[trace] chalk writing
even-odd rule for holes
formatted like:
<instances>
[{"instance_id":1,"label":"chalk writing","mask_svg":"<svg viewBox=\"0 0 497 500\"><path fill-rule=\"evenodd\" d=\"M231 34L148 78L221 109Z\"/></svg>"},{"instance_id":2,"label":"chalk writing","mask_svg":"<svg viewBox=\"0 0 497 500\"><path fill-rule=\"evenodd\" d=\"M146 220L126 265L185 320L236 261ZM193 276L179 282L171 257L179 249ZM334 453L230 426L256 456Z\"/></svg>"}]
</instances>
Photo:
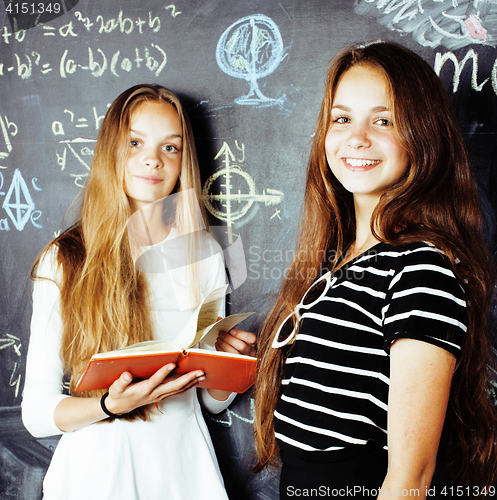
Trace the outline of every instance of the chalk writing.
<instances>
[{"instance_id":1,"label":"chalk writing","mask_svg":"<svg viewBox=\"0 0 497 500\"><path fill-rule=\"evenodd\" d=\"M60 76L65 79L80 69L90 71L94 77L100 77L105 73L107 69L115 76L119 77L119 69L129 73L134 67L133 62L138 70L141 68L144 61L145 67L158 76L166 65L167 59L166 53L161 47L156 44L152 43L150 47L159 53L152 54L147 46L142 54L138 48L135 49L135 57L131 59L128 57L121 57L121 50L116 51L109 59L100 48L94 51L88 46L88 63L81 64L76 62L68 57L68 49L65 50L60 61ZM156 59L157 55L160 59Z\"/></svg>"},{"instance_id":2,"label":"chalk writing","mask_svg":"<svg viewBox=\"0 0 497 500\"><path fill-rule=\"evenodd\" d=\"M21 350L22 345L19 338L13 335L7 333L4 338L0 338L0 351L8 348L12 348L14 352L18 357L22 357ZM14 361L14 367L9 380L9 386L15 388L15 397L18 397L19 393L20 386L21 380L21 374L17 372L18 363Z\"/></svg>"},{"instance_id":3,"label":"chalk writing","mask_svg":"<svg viewBox=\"0 0 497 500\"><path fill-rule=\"evenodd\" d=\"M0 160L7 158L10 154L12 150L12 145L10 140L10 136L14 137L18 134L18 129L17 125L13 122L9 121L6 115L3 118L0 114L0 126L1 138L3 139L4 145L1 149L5 148L5 150L0 150ZM0 168L7 168L7 167L0 165Z\"/></svg>"},{"instance_id":4,"label":"chalk writing","mask_svg":"<svg viewBox=\"0 0 497 500\"><path fill-rule=\"evenodd\" d=\"M494 64L491 77L488 77L480 83L478 83L478 54L471 48L460 62L452 52L447 52L443 54L439 52L436 55L434 65L434 70L439 76L445 63L449 61L453 63L454 69L452 90L455 94L458 90L461 75L465 65L468 61L472 60L472 70L471 85L473 89L479 93L491 78L493 91L497 94L497 58Z\"/></svg>"},{"instance_id":5,"label":"chalk writing","mask_svg":"<svg viewBox=\"0 0 497 500\"><path fill-rule=\"evenodd\" d=\"M174 17L175 17L182 13L178 11L176 11L175 5L169 5L165 7L163 7L167 10L171 9L171 16Z\"/></svg>"},{"instance_id":6,"label":"chalk writing","mask_svg":"<svg viewBox=\"0 0 497 500\"><path fill-rule=\"evenodd\" d=\"M83 116L76 117L76 113L68 109L64 109L64 115L70 119L70 124L74 124L75 128L86 128L90 126L90 123L87 117L81 117ZM100 115L96 107L92 107L92 117L91 122L94 127L95 132L99 129L101 123L105 116L105 112ZM52 121L52 133L57 136L58 135L65 135L66 133L62 121ZM110 103L106 106L109 107Z\"/></svg>"},{"instance_id":7,"label":"chalk writing","mask_svg":"<svg viewBox=\"0 0 497 500\"><path fill-rule=\"evenodd\" d=\"M250 105L258 107L264 107L282 104L282 99L272 99L263 95L259 88L257 80L267 76L275 70L281 61L284 55L282 38L277 25L268 17L263 15L252 15L240 19L227 28L218 41L216 52L216 60L221 70L230 76L247 80L250 86L249 94L235 99L235 102L241 105Z\"/></svg>"},{"instance_id":8,"label":"chalk writing","mask_svg":"<svg viewBox=\"0 0 497 500\"><path fill-rule=\"evenodd\" d=\"M203 200L209 212L217 218L226 222L228 229L229 243L233 242L231 231L233 223L243 218L256 202L261 202L268 206L280 203L284 195L281 191L270 189L265 189L262 194L257 194L256 186L250 175L234 162L244 163L245 146L239 147L237 142L236 147L244 154L242 159L236 160L228 144L224 142L222 147L214 159L222 158L223 167L214 172L204 185L203 190ZM240 186L241 183L245 184L245 193L234 185ZM219 191L213 190L219 178Z\"/></svg>"},{"instance_id":9,"label":"chalk writing","mask_svg":"<svg viewBox=\"0 0 497 500\"><path fill-rule=\"evenodd\" d=\"M103 15L98 15L93 22L89 17L85 17L79 10L74 12L75 21L71 21L58 29L52 26L44 25L43 28L45 36L59 36L63 38L74 37L78 37L82 31L90 32L93 31L99 34L107 34L116 31L125 34L130 34L137 30L140 35L150 31L144 30L144 26L156 34L161 28L161 19L157 16L153 16L152 12L148 12L148 20L144 20L139 17L135 18L125 17L122 8L116 18L104 19Z\"/></svg>"},{"instance_id":10,"label":"chalk writing","mask_svg":"<svg viewBox=\"0 0 497 500\"><path fill-rule=\"evenodd\" d=\"M255 420L255 400L252 398L249 399L250 417L248 418L240 415L229 408L225 411L226 420L221 419L217 418L213 415L206 413L207 417L211 420L218 423L225 425L227 427L231 427L234 421L233 417L244 422L249 424L253 424Z\"/></svg>"},{"instance_id":11,"label":"chalk writing","mask_svg":"<svg viewBox=\"0 0 497 500\"><path fill-rule=\"evenodd\" d=\"M82 143L91 144L96 142L96 140L90 139L76 138L78 139L59 141L60 144L64 144L65 148L60 155L58 151L56 151L57 164L61 167L61 171L66 169L68 158L67 152L70 152L70 157L73 163L75 159L77 167L84 167L83 171L79 173L70 173L69 175L74 178L74 183L79 187L84 187L84 183L85 179L88 175L90 169L91 159L86 160L85 156L93 156L93 149L87 146L80 148L76 146Z\"/></svg>"},{"instance_id":12,"label":"chalk writing","mask_svg":"<svg viewBox=\"0 0 497 500\"><path fill-rule=\"evenodd\" d=\"M405 34L411 33L415 41L423 46L435 48L441 45L450 50L457 49L472 44L484 44L496 46L497 40L497 24L495 20L497 13L497 2L490 0L474 1L470 0L360 0L355 7L355 12L362 15L377 17L380 24L387 26L391 30Z\"/></svg>"},{"instance_id":13,"label":"chalk writing","mask_svg":"<svg viewBox=\"0 0 497 500\"><path fill-rule=\"evenodd\" d=\"M76 137L80 129L88 129L92 131L98 131L105 116L105 111L101 113L94 105L91 112L85 114L84 116L69 109L64 109L64 119L52 121L51 129L54 136L71 137L75 137L71 139L62 139L57 143L64 148L55 150L56 161L61 171L68 170L70 176L74 178L74 183L79 187L84 187L84 182L89 173L91 161L94 151L94 146L97 140L92 138ZM69 164L71 168L67 168Z\"/></svg>"},{"instance_id":14,"label":"chalk writing","mask_svg":"<svg viewBox=\"0 0 497 500\"><path fill-rule=\"evenodd\" d=\"M147 69L157 76L161 73L167 62L166 52L157 44L151 43L150 47L134 48L134 54L123 55L119 49L111 55L106 55L100 48L94 49L88 46L88 56L82 62L76 62L69 54L69 48L64 51L58 63L60 78L67 78L80 71L88 71L95 77L102 77L107 71L117 77L143 67ZM51 64L42 60L42 55L38 52L33 51L25 54L14 54L15 64L8 64L0 63L0 77L10 73L15 74L24 80L31 78L35 70L44 75L50 72L54 69Z\"/></svg>"},{"instance_id":15,"label":"chalk writing","mask_svg":"<svg viewBox=\"0 0 497 500\"><path fill-rule=\"evenodd\" d=\"M15 390L14 394L16 398L19 396L19 392L20 388L22 374L18 373L16 378L15 379L17 370L18 363L16 362L15 361L13 370L11 374L9 382L9 386L15 388Z\"/></svg>"},{"instance_id":16,"label":"chalk writing","mask_svg":"<svg viewBox=\"0 0 497 500\"><path fill-rule=\"evenodd\" d=\"M36 20L33 25L43 30L43 35L49 37L74 38L81 36L84 32L92 32L96 34L108 34L116 31L120 33L128 35L132 33L146 34L159 32L161 28L161 20L159 16L155 15L151 12L148 12L148 18L143 19L139 16L135 17L126 16L121 8L117 16L105 19L101 14L95 18L85 17L81 11L75 11L73 15L75 19L59 27L52 26L48 24L39 24ZM13 41L22 42L26 35L26 29L16 29L13 34L5 24L0 37L0 41L8 45ZM175 5L168 5L165 9L171 9L171 17L176 18L181 12L177 11Z\"/></svg>"},{"instance_id":17,"label":"chalk writing","mask_svg":"<svg viewBox=\"0 0 497 500\"><path fill-rule=\"evenodd\" d=\"M37 221L43 212L35 209L35 205L33 201L27 185L19 169L16 169L10 186L6 194L2 207L7 213L10 220L18 231L22 231L29 220L32 224L35 228L43 228ZM3 219L0 224L0 229L6 231L10 231L10 226L7 219ZM3 186L3 176L0 171L0 190ZM38 192L41 189L37 188Z\"/></svg>"},{"instance_id":18,"label":"chalk writing","mask_svg":"<svg viewBox=\"0 0 497 500\"><path fill-rule=\"evenodd\" d=\"M6 25L4 25L2 33L0 37L0 40L9 45L11 40L10 40L12 36L14 36L14 40L18 42L22 42L25 38L26 32L25 30L20 30L15 32L15 34L11 33L8 29Z\"/></svg>"},{"instance_id":19,"label":"chalk writing","mask_svg":"<svg viewBox=\"0 0 497 500\"><path fill-rule=\"evenodd\" d=\"M7 348L12 347L15 352L19 357L21 356L21 352L20 347L21 349L20 339L17 337L10 334L6 334L4 338L0 339L0 350L6 349Z\"/></svg>"},{"instance_id":20,"label":"chalk writing","mask_svg":"<svg viewBox=\"0 0 497 500\"><path fill-rule=\"evenodd\" d=\"M156 33L161 30L161 22L160 17L148 12L148 19L125 17L122 8L116 18L105 19L100 14L92 21L89 17L85 17L79 10L74 12L75 21L72 20L60 27L56 27L46 24L40 25L44 36L51 37L74 38L80 36L82 32L92 32L100 34L107 34L116 31L128 35L134 32L138 32L139 34ZM16 30L13 34L5 24L0 36L0 40L9 45L13 41L22 42L26 35L26 30L22 29ZM173 18L182 13L176 11L175 5L170 5L164 9L172 8L171 14ZM39 26L36 21L33 26Z\"/></svg>"}]
</instances>

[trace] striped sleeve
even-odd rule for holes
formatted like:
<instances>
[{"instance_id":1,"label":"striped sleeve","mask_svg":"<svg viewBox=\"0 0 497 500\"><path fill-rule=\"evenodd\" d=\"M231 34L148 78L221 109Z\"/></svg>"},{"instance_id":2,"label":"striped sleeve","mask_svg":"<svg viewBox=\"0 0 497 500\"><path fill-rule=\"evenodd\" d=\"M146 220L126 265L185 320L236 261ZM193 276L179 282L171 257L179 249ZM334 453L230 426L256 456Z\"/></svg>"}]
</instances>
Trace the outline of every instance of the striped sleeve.
<instances>
[{"instance_id":1,"label":"striped sleeve","mask_svg":"<svg viewBox=\"0 0 497 500\"><path fill-rule=\"evenodd\" d=\"M384 349L388 352L392 343L399 338L409 338L424 341L440 347L458 356L467 327L467 314L464 293L457 279L445 259L436 249L426 246L406 254L399 262L389 286L384 307L382 311L384 339Z\"/></svg>"}]
</instances>

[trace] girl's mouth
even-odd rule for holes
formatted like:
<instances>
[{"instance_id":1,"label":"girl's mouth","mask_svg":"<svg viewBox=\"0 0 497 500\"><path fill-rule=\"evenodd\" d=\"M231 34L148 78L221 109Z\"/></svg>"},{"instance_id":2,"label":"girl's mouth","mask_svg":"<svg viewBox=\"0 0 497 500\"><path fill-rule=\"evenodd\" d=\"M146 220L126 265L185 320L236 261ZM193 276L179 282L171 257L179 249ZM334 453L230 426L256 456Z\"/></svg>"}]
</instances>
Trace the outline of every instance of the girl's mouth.
<instances>
[{"instance_id":1,"label":"girl's mouth","mask_svg":"<svg viewBox=\"0 0 497 500\"><path fill-rule=\"evenodd\" d=\"M162 180L160 177L152 176L136 176L137 179L148 184L157 184L163 181Z\"/></svg>"},{"instance_id":2,"label":"girl's mouth","mask_svg":"<svg viewBox=\"0 0 497 500\"><path fill-rule=\"evenodd\" d=\"M344 158L343 160L347 168L351 170L360 171L365 171L373 169L377 165L382 161L380 160L370 159L348 158Z\"/></svg>"}]
</instances>

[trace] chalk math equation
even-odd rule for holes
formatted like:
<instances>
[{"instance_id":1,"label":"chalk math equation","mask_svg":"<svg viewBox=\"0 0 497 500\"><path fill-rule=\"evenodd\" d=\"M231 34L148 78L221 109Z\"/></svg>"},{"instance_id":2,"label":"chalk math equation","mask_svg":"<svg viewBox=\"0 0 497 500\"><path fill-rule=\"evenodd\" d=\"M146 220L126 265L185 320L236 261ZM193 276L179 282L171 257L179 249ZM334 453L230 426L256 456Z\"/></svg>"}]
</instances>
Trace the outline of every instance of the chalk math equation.
<instances>
[{"instance_id":1,"label":"chalk math equation","mask_svg":"<svg viewBox=\"0 0 497 500\"><path fill-rule=\"evenodd\" d=\"M167 62L166 52L157 44L152 43L148 46L137 47L126 52L119 50L105 53L102 49L89 47L87 55L76 58L66 48L55 65L45 60L40 52L34 51L27 53L13 54L14 59L10 64L0 63L0 77L11 74L15 75L24 80L31 78L35 74L47 75L55 69L59 76L64 79L70 77L76 73L87 72L97 78L109 73L117 77L145 67L156 77L161 73Z\"/></svg>"},{"instance_id":2,"label":"chalk math equation","mask_svg":"<svg viewBox=\"0 0 497 500\"><path fill-rule=\"evenodd\" d=\"M143 36L145 44L124 50L103 50L98 45L88 46L86 55L73 54L74 49L66 48L63 53L55 57L55 63L53 53L33 50L24 50L24 44L30 33L25 30L20 30L14 33L5 25L0 35L0 45L9 45L15 50L8 56L4 56L0 61L0 76L16 76L23 80L50 74L66 78L86 72L97 78L107 73L118 77L137 70L147 69L157 78L167 64L167 53L158 43L149 43L147 37L160 31L162 24L160 17L148 11L148 18L143 19L139 16L133 17L126 16L121 9L116 17L106 18L100 15L93 20L76 10L68 22L58 28L48 24L37 26L31 29L42 31L44 37L52 37L71 40L87 36L87 34L104 36L111 33L128 36L134 33ZM175 19L181 12L177 10L174 4L164 6L164 11L169 14L171 19ZM7 50L1 52L7 54Z\"/></svg>"},{"instance_id":3,"label":"chalk math equation","mask_svg":"<svg viewBox=\"0 0 497 500\"><path fill-rule=\"evenodd\" d=\"M85 180L88 175L94 151L95 139L108 107L110 104L98 108L94 105L91 110L81 113L65 108L59 119L52 122L51 127L52 133L58 142L55 152L56 161L61 171L74 178L74 184L82 189L85 185Z\"/></svg>"},{"instance_id":4,"label":"chalk math equation","mask_svg":"<svg viewBox=\"0 0 497 500\"><path fill-rule=\"evenodd\" d=\"M88 32L94 35L118 32L128 35L132 33L137 33L141 35L148 35L159 32L162 25L160 16L156 15L149 11L147 16L144 20L140 16L132 17L127 16L121 9L116 17L106 18L100 14L94 18L86 17L79 11L72 12L68 14L74 18L60 27L55 27L48 24L37 23L35 18L34 26L43 30L43 35L48 37L75 38L83 35ZM7 44L23 41L26 35L27 30L21 29L13 33L5 25L0 36L0 43ZM177 10L174 4L164 5L164 11L168 12L172 18L176 18L181 12Z\"/></svg>"}]
</instances>

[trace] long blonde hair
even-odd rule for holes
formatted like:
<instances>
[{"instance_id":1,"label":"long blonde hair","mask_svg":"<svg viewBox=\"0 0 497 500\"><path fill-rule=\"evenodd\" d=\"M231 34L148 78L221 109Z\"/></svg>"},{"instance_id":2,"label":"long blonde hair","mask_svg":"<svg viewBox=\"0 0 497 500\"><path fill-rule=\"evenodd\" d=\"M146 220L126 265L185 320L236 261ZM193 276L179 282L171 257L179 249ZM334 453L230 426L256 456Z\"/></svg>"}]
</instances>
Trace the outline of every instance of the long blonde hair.
<instances>
[{"instance_id":1,"label":"long blonde hair","mask_svg":"<svg viewBox=\"0 0 497 500\"><path fill-rule=\"evenodd\" d=\"M149 295L145 276L135 269L127 233L127 223L132 213L124 187L124 166L128 157L131 116L141 103L150 101L170 103L175 109L182 125L183 143L180 174L174 192L190 189L194 190L206 229L208 222L201 200L201 183L193 135L189 121L178 98L169 90L158 85L143 84L132 87L119 95L109 108L101 126L87 183L84 192L78 221L47 246L36 259L31 273L32 279L37 279L36 268L43 254L52 246L57 247L57 261L62 270L62 281L59 285L63 328L60 354L70 381L70 391L72 395L87 397L102 395L103 390L75 394L74 388L92 354L119 348L153 338L152 322L149 310ZM181 200L176 208L174 224L182 228L184 232L195 231L195 221L191 220L189 208ZM130 414L129 419L139 417L146 420L151 410L147 408L139 408Z\"/></svg>"}]
</instances>

